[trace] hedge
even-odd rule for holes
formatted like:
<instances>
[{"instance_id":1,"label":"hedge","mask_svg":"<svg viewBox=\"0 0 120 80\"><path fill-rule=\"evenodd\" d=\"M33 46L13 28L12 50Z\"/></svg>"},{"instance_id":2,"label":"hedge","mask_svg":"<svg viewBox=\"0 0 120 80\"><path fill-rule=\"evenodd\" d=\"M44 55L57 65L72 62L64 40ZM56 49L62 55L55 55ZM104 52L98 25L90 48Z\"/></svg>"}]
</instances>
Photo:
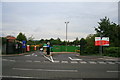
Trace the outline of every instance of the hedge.
<instances>
[{"instance_id":1,"label":"hedge","mask_svg":"<svg viewBox=\"0 0 120 80\"><path fill-rule=\"evenodd\" d=\"M120 57L120 47L108 47L104 49L104 54L105 56L116 57Z\"/></svg>"}]
</instances>

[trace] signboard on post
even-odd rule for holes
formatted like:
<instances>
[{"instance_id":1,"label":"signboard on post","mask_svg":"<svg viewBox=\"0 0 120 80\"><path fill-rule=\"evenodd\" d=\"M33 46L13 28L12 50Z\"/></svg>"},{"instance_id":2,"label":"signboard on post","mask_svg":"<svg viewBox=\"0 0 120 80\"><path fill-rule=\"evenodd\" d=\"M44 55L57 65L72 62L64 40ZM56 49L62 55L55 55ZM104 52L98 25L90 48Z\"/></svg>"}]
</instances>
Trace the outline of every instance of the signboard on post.
<instances>
[{"instance_id":1,"label":"signboard on post","mask_svg":"<svg viewBox=\"0 0 120 80\"><path fill-rule=\"evenodd\" d=\"M101 37L103 38L99 37L95 37L95 46L109 46L109 37Z\"/></svg>"},{"instance_id":2,"label":"signboard on post","mask_svg":"<svg viewBox=\"0 0 120 80\"><path fill-rule=\"evenodd\" d=\"M101 38L99 37L95 37L95 46L100 46L101 44Z\"/></svg>"},{"instance_id":3,"label":"signboard on post","mask_svg":"<svg viewBox=\"0 0 120 80\"><path fill-rule=\"evenodd\" d=\"M102 46L109 46L109 37L102 37Z\"/></svg>"},{"instance_id":4,"label":"signboard on post","mask_svg":"<svg viewBox=\"0 0 120 80\"><path fill-rule=\"evenodd\" d=\"M22 41L22 48L26 48L26 41Z\"/></svg>"}]
</instances>

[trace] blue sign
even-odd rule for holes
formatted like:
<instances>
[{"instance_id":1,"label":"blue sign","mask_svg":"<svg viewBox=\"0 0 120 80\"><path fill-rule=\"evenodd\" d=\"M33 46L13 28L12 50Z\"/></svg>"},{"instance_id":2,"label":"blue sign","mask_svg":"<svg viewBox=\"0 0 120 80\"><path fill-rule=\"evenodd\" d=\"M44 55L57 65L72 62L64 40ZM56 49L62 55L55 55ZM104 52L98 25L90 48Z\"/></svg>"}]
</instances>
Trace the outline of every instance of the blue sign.
<instances>
[{"instance_id":1,"label":"blue sign","mask_svg":"<svg viewBox=\"0 0 120 80\"><path fill-rule=\"evenodd\" d=\"M22 48L26 48L26 41L22 41Z\"/></svg>"}]
</instances>

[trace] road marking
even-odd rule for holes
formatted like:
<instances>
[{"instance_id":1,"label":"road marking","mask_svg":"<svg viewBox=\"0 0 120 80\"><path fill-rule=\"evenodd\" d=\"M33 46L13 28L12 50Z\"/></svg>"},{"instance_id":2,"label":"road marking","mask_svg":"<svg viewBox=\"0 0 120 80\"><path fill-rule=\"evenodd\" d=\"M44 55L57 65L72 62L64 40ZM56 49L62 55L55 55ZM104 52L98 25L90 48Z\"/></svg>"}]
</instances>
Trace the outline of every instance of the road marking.
<instances>
[{"instance_id":1,"label":"road marking","mask_svg":"<svg viewBox=\"0 0 120 80\"><path fill-rule=\"evenodd\" d=\"M50 58L49 58L44 55L43 55L45 58L51 61Z\"/></svg>"},{"instance_id":2,"label":"road marking","mask_svg":"<svg viewBox=\"0 0 120 80\"><path fill-rule=\"evenodd\" d=\"M71 57L67 57L71 60L83 60L81 59L72 59Z\"/></svg>"},{"instance_id":3,"label":"road marking","mask_svg":"<svg viewBox=\"0 0 120 80\"><path fill-rule=\"evenodd\" d=\"M32 55L33 56L35 53L32 54Z\"/></svg>"},{"instance_id":4,"label":"road marking","mask_svg":"<svg viewBox=\"0 0 120 80\"><path fill-rule=\"evenodd\" d=\"M59 63L61 61L54 61L54 63Z\"/></svg>"},{"instance_id":5,"label":"road marking","mask_svg":"<svg viewBox=\"0 0 120 80\"><path fill-rule=\"evenodd\" d=\"M50 57L52 62L54 62L53 58L52 57L51 55Z\"/></svg>"},{"instance_id":6,"label":"road marking","mask_svg":"<svg viewBox=\"0 0 120 80\"><path fill-rule=\"evenodd\" d=\"M17 62L14 60L9 60L9 61L13 62Z\"/></svg>"},{"instance_id":7,"label":"road marking","mask_svg":"<svg viewBox=\"0 0 120 80\"><path fill-rule=\"evenodd\" d=\"M76 61L71 61L71 63L79 63Z\"/></svg>"},{"instance_id":8,"label":"road marking","mask_svg":"<svg viewBox=\"0 0 120 80\"><path fill-rule=\"evenodd\" d=\"M34 79L38 79L38 77L29 77L17 76L2 76L4 75L0 76L0 77L5 78L23 78L24 80L24 78L28 79L33 78Z\"/></svg>"},{"instance_id":9,"label":"road marking","mask_svg":"<svg viewBox=\"0 0 120 80\"><path fill-rule=\"evenodd\" d=\"M89 61L90 64L95 64L97 63L93 61Z\"/></svg>"},{"instance_id":10,"label":"road marking","mask_svg":"<svg viewBox=\"0 0 120 80\"><path fill-rule=\"evenodd\" d=\"M119 60L117 59L104 59L107 60Z\"/></svg>"},{"instance_id":11,"label":"road marking","mask_svg":"<svg viewBox=\"0 0 120 80\"><path fill-rule=\"evenodd\" d=\"M52 62L54 62L52 56L49 57L51 58L49 58L44 55L43 55L45 58Z\"/></svg>"},{"instance_id":12,"label":"road marking","mask_svg":"<svg viewBox=\"0 0 120 80\"><path fill-rule=\"evenodd\" d=\"M83 64L86 64L88 62L83 61L79 63Z\"/></svg>"},{"instance_id":13,"label":"road marking","mask_svg":"<svg viewBox=\"0 0 120 80\"><path fill-rule=\"evenodd\" d=\"M17 61L13 60L1 59L4 61L16 62Z\"/></svg>"},{"instance_id":14,"label":"road marking","mask_svg":"<svg viewBox=\"0 0 120 80\"><path fill-rule=\"evenodd\" d=\"M114 64L116 63L110 62L106 62L110 64Z\"/></svg>"},{"instance_id":15,"label":"road marking","mask_svg":"<svg viewBox=\"0 0 120 80\"><path fill-rule=\"evenodd\" d=\"M13 68L11 69L18 70L27 70L31 71L29 70L34 71L32 70L37 71L45 71L58 72L78 72L78 70L58 70L46 69L31 69L19 68Z\"/></svg>"},{"instance_id":16,"label":"road marking","mask_svg":"<svg viewBox=\"0 0 120 80\"><path fill-rule=\"evenodd\" d=\"M33 62L30 60L26 60L26 62Z\"/></svg>"},{"instance_id":17,"label":"road marking","mask_svg":"<svg viewBox=\"0 0 120 80\"><path fill-rule=\"evenodd\" d=\"M30 55L24 55L27 56L32 56Z\"/></svg>"},{"instance_id":18,"label":"road marking","mask_svg":"<svg viewBox=\"0 0 120 80\"><path fill-rule=\"evenodd\" d=\"M4 61L9 61L6 59L1 59Z\"/></svg>"},{"instance_id":19,"label":"road marking","mask_svg":"<svg viewBox=\"0 0 120 80\"><path fill-rule=\"evenodd\" d=\"M120 64L120 62L115 62L118 64Z\"/></svg>"},{"instance_id":20,"label":"road marking","mask_svg":"<svg viewBox=\"0 0 120 80\"><path fill-rule=\"evenodd\" d=\"M111 72L116 73L120 72L120 71L105 71L107 72Z\"/></svg>"},{"instance_id":21,"label":"road marking","mask_svg":"<svg viewBox=\"0 0 120 80\"><path fill-rule=\"evenodd\" d=\"M104 62L97 62L100 64L107 64Z\"/></svg>"},{"instance_id":22,"label":"road marking","mask_svg":"<svg viewBox=\"0 0 120 80\"><path fill-rule=\"evenodd\" d=\"M36 62L42 62L40 61L33 61Z\"/></svg>"},{"instance_id":23,"label":"road marking","mask_svg":"<svg viewBox=\"0 0 120 80\"><path fill-rule=\"evenodd\" d=\"M68 63L68 61L61 61L61 63Z\"/></svg>"}]
</instances>

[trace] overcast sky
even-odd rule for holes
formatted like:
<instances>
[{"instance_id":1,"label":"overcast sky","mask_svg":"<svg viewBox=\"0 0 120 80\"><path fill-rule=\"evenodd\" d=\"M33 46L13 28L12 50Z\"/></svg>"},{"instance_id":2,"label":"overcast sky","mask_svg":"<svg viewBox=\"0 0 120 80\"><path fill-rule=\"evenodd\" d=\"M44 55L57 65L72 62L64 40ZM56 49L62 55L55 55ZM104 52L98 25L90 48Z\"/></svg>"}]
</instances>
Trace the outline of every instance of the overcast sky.
<instances>
[{"instance_id":1,"label":"overcast sky","mask_svg":"<svg viewBox=\"0 0 120 80\"><path fill-rule=\"evenodd\" d=\"M81 38L83 37L84 39L87 35L92 34L96 33L95 32L94 27L97 27L99 21L106 16L111 19L109 20L118 24L118 3L116 2L56 2L58 3L52 2L10 2L4 2L6 3L2 3L2 32L0 35L0 36L4 36L11 35L16 37L19 33L20 32L24 33L27 37L27 38L33 35L34 38L38 40L39 39L46 39L55 38L55 39L59 37L60 39L65 40L66 32L65 34L66 29L65 25L65 21L69 21L68 28L68 40L73 41L71 40L75 40L76 37Z\"/></svg>"}]
</instances>

